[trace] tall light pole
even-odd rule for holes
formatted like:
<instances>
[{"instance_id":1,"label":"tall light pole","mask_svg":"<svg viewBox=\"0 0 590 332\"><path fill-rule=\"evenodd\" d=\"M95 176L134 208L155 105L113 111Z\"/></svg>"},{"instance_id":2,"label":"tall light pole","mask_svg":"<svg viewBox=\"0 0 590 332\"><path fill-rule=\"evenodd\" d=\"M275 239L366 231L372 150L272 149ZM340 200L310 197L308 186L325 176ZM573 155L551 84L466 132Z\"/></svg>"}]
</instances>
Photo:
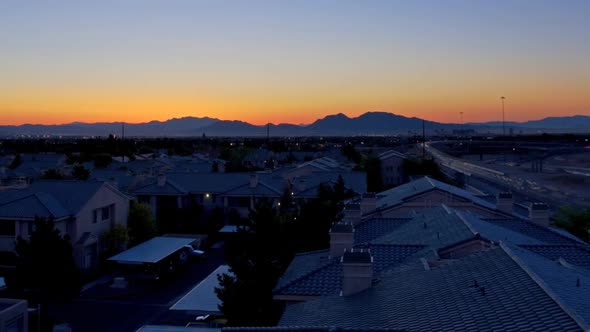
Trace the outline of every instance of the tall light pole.
<instances>
[{"instance_id":1,"label":"tall light pole","mask_svg":"<svg viewBox=\"0 0 590 332\"><path fill-rule=\"evenodd\" d=\"M501 96L500 99L501 99L502 107L502 122L503 136L505 136L505 109L504 100L507 99L503 96Z\"/></svg>"},{"instance_id":2,"label":"tall light pole","mask_svg":"<svg viewBox=\"0 0 590 332\"><path fill-rule=\"evenodd\" d=\"M464 131L463 124L463 113L462 111L458 113L460 113L460 122L459 126L458 135L461 136L464 134L463 129Z\"/></svg>"}]
</instances>

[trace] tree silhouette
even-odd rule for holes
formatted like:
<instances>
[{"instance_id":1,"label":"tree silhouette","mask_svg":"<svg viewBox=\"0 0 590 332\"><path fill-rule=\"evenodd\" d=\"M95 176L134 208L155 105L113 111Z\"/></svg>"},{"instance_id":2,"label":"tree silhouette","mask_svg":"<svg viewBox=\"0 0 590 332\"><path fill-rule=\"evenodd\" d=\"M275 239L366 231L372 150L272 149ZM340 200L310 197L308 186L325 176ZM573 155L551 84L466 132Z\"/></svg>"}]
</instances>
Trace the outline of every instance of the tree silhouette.
<instances>
[{"instance_id":1,"label":"tree silhouette","mask_svg":"<svg viewBox=\"0 0 590 332\"><path fill-rule=\"evenodd\" d=\"M41 177L42 179L51 180L61 180L65 178L64 174L59 170L57 169L55 169L51 168L53 169L48 169L45 171L44 171L42 176Z\"/></svg>"},{"instance_id":2,"label":"tree silhouette","mask_svg":"<svg viewBox=\"0 0 590 332\"><path fill-rule=\"evenodd\" d=\"M73 256L73 249L68 235L61 235L53 220L41 218L36 218L34 222L35 227L28 240L18 237L16 245L17 261L14 278L8 286L18 293L22 294L31 302L40 306L41 325L46 330L48 323L46 317L47 305L61 301L73 299L79 295L80 287L80 275Z\"/></svg>"},{"instance_id":3,"label":"tree silhouette","mask_svg":"<svg viewBox=\"0 0 590 332\"><path fill-rule=\"evenodd\" d=\"M556 219L555 225L566 230L581 239L587 242L589 241L590 223L590 209L577 209L569 206L565 206L560 208L557 212L555 217Z\"/></svg>"},{"instance_id":4,"label":"tree silhouette","mask_svg":"<svg viewBox=\"0 0 590 332\"><path fill-rule=\"evenodd\" d=\"M291 251L288 245L285 245L286 233L277 210L270 201L262 200L256 204L256 208L251 212L246 225L240 227L237 236L228 245L226 249L226 259L230 267L231 274L224 274L218 277L220 286L214 290L222 302L220 309L228 320L229 325L254 326L268 326L276 324L281 310L281 305L272 299L272 290L292 257Z\"/></svg>"},{"instance_id":5,"label":"tree silhouette","mask_svg":"<svg viewBox=\"0 0 590 332\"><path fill-rule=\"evenodd\" d=\"M82 165L75 165L72 171L72 177L78 180L87 180L90 176L90 171L87 169Z\"/></svg>"},{"instance_id":6,"label":"tree silhouette","mask_svg":"<svg viewBox=\"0 0 590 332\"><path fill-rule=\"evenodd\" d=\"M130 243L131 246L147 241L157 235L157 227L151 210L149 206L142 203L132 202L129 210L128 223Z\"/></svg>"}]
</instances>

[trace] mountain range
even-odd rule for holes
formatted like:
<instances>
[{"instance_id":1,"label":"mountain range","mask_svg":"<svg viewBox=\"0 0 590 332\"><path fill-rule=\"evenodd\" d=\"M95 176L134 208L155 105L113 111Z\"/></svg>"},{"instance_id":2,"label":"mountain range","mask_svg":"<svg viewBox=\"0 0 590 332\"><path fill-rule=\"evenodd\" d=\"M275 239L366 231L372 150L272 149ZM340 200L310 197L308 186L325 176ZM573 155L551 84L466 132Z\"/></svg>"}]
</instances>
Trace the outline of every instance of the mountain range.
<instances>
[{"instance_id":1,"label":"mountain range","mask_svg":"<svg viewBox=\"0 0 590 332\"><path fill-rule=\"evenodd\" d=\"M125 136L166 136L170 137L195 136L266 136L268 131L271 136L338 136L371 135L421 134L423 124L428 132L443 132L450 133L456 129L470 129L484 133L501 131L502 122L469 123L465 124L452 124L427 121L414 117L407 117L385 112L369 112L356 117L349 117L341 113L327 116L307 125L282 124L254 125L243 121L227 120L205 117L201 118L195 117L176 118L165 121L156 121L134 124L117 122L109 123L85 123L79 122L57 125L41 125L27 124L16 126L0 126L0 136L7 137L20 135L83 136L107 136L111 134L121 135L124 126ZM551 117L543 119L524 122L506 122L506 127L526 132L543 130L549 132L590 132L590 116L577 115L564 117Z\"/></svg>"}]
</instances>

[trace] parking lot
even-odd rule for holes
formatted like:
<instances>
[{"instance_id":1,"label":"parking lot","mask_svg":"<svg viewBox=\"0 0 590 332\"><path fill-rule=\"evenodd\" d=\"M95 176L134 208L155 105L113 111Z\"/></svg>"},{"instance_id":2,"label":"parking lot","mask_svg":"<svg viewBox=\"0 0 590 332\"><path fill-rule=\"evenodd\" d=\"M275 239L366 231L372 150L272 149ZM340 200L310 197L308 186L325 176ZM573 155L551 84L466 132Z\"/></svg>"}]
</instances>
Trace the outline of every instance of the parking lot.
<instances>
[{"instance_id":1,"label":"parking lot","mask_svg":"<svg viewBox=\"0 0 590 332\"><path fill-rule=\"evenodd\" d=\"M68 304L50 305L49 310L50 316L58 321L69 324L73 331L135 331L143 325L150 324L155 325L160 324L185 325L190 321L194 321L194 317L171 311L168 309L186 293L223 263L223 249L211 249L204 260L190 262L165 279L132 283L127 289L112 289L109 284L99 284L83 292L80 298Z\"/></svg>"}]
</instances>

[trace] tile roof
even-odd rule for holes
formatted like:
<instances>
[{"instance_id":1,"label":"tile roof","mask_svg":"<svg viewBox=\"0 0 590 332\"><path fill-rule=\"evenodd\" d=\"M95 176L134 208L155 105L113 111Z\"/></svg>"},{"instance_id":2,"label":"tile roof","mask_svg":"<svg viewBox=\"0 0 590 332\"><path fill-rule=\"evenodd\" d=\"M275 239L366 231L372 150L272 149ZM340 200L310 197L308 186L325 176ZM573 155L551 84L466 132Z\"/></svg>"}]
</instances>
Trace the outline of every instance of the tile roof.
<instances>
[{"instance_id":1,"label":"tile roof","mask_svg":"<svg viewBox=\"0 0 590 332\"><path fill-rule=\"evenodd\" d=\"M407 157L405 154L394 150L389 150L384 152L383 152L378 155L378 158L382 160L389 159L387 158L394 157L404 159L408 158Z\"/></svg>"},{"instance_id":2,"label":"tile roof","mask_svg":"<svg viewBox=\"0 0 590 332\"><path fill-rule=\"evenodd\" d=\"M292 180L295 185L301 180L305 183L306 189L300 192L305 192L311 189L314 190L310 193L317 195L317 187L322 183L329 183L333 184L337 182L339 176L342 176L345 187L352 190L357 193L365 193L367 188L366 177L366 172L346 171L325 171L321 172L314 172L303 176L297 177ZM297 195L301 195L300 193L296 193Z\"/></svg>"},{"instance_id":3,"label":"tile roof","mask_svg":"<svg viewBox=\"0 0 590 332\"><path fill-rule=\"evenodd\" d=\"M561 305L567 310L571 311L573 316L588 330L590 329L590 304L588 300L590 297L590 271L583 269L578 269L568 264L550 260L540 255L513 245L507 244L503 244L507 251L516 257L517 261L522 264L523 268L530 273L532 278L536 279L539 285Z\"/></svg>"},{"instance_id":4,"label":"tile roof","mask_svg":"<svg viewBox=\"0 0 590 332\"><path fill-rule=\"evenodd\" d=\"M356 329L332 327L299 326L275 326L273 327L226 327L222 328L221 332L402 332L406 330L388 329Z\"/></svg>"},{"instance_id":5,"label":"tile roof","mask_svg":"<svg viewBox=\"0 0 590 332\"><path fill-rule=\"evenodd\" d=\"M572 239L552 230L551 228L540 226L527 220L517 219L495 219L483 218L482 220L507 229L512 230L521 234L525 234L529 237L539 241L545 244L567 244L580 243Z\"/></svg>"},{"instance_id":6,"label":"tile roof","mask_svg":"<svg viewBox=\"0 0 590 332\"><path fill-rule=\"evenodd\" d=\"M409 218L373 218L364 221L354 227L355 234L354 235L354 241L359 244L369 242L380 237L390 233L394 231L400 227L404 224L412 220Z\"/></svg>"},{"instance_id":7,"label":"tile roof","mask_svg":"<svg viewBox=\"0 0 590 332\"><path fill-rule=\"evenodd\" d=\"M140 187L134 190L134 195L183 195L188 193L183 187L177 184L173 180L166 179L165 185L158 185L157 181L153 181L150 183Z\"/></svg>"},{"instance_id":8,"label":"tile roof","mask_svg":"<svg viewBox=\"0 0 590 332\"><path fill-rule=\"evenodd\" d=\"M5 218L22 218L31 219L37 216L60 218L67 216L76 215L103 186L110 188L117 194L124 195L111 186L102 181L53 181L46 180L33 182L29 187L21 189L17 189L0 192L0 217Z\"/></svg>"},{"instance_id":9,"label":"tile roof","mask_svg":"<svg viewBox=\"0 0 590 332\"><path fill-rule=\"evenodd\" d=\"M322 170L327 170L325 171L343 169L348 168L334 159L327 157L322 157L320 158L314 159L310 161L305 162L297 166L299 168L308 166L312 166Z\"/></svg>"},{"instance_id":10,"label":"tile roof","mask_svg":"<svg viewBox=\"0 0 590 332\"><path fill-rule=\"evenodd\" d=\"M570 245L521 245L520 247L524 248L534 253L542 256L550 260L555 261L561 258L573 265L584 268L590 271L590 247L586 245L576 245L572 244Z\"/></svg>"},{"instance_id":11,"label":"tile roof","mask_svg":"<svg viewBox=\"0 0 590 332\"><path fill-rule=\"evenodd\" d=\"M317 251L296 254L289 266L278 282L274 289L282 288L294 280L306 275L315 270L320 266L325 265L329 260L329 250L321 250Z\"/></svg>"},{"instance_id":12,"label":"tile roof","mask_svg":"<svg viewBox=\"0 0 590 332\"><path fill-rule=\"evenodd\" d=\"M439 190L473 202L474 203L487 208L495 209L495 205L465 190L425 176L416 180L409 182L377 194L377 209L380 210L395 206L414 196L434 190Z\"/></svg>"},{"instance_id":13,"label":"tile roof","mask_svg":"<svg viewBox=\"0 0 590 332\"><path fill-rule=\"evenodd\" d=\"M412 331L541 331L581 331L580 326L554 302L501 247L474 254L432 270L407 270L385 276L369 290L350 296L343 297L338 295L327 296L288 306L279 324L281 326L333 326L358 329L375 328L388 328Z\"/></svg>"},{"instance_id":14,"label":"tile roof","mask_svg":"<svg viewBox=\"0 0 590 332\"><path fill-rule=\"evenodd\" d=\"M290 266L289 270L283 277L275 289L275 294L288 295L311 296L315 296L335 294L339 293L342 287L342 265L340 257L327 258L328 251L324 251L312 255L312 262L318 265L309 264L305 265L301 262L303 255L298 259L295 266ZM405 259L422 250L425 246L417 245L394 245L370 244L368 245L356 246L355 249L370 250L373 260L373 268L374 274L378 274L384 270L392 268L405 261ZM305 269L305 273L301 272Z\"/></svg>"},{"instance_id":15,"label":"tile roof","mask_svg":"<svg viewBox=\"0 0 590 332\"><path fill-rule=\"evenodd\" d=\"M32 219L36 217L41 217L59 219L70 215L69 211L59 202L52 196L46 193L39 192L41 193L28 193L11 201L0 204L0 218L7 219L13 218L20 219Z\"/></svg>"},{"instance_id":16,"label":"tile roof","mask_svg":"<svg viewBox=\"0 0 590 332\"><path fill-rule=\"evenodd\" d=\"M232 196L261 196L278 197L282 195L282 192L264 183L259 180L255 187L250 187L250 183L247 183L231 189L223 193L223 195Z\"/></svg>"},{"instance_id":17,"label":"tile roof","mask_svg":"<svg viewBox=\"0 0 590 332\"><path fill-rule=\"evenodd\" d=\"M44 192L50 194L57 200L72 214L77 214L84 206L96 193L102 186L109 186L103 182L99 181L47 181L36 181L27 189L33 192ZM113 187L112 189L116 191Z\"/></svg>"},{"instance_id":18,"label":"tile roof","mask_svg":"<svg viewBox=\"0 0 590 332\"><path fill-rule=\"evenodd\" d=\"M530 235L518 228L512 229L501 224L486 221L473 214L469 213L457 212L465 221L468 226L472 228L472 230L480 234L487 239L495 241L508 241L517 244L543 244L544 242ZM521 220L514 220L514 222L524 222Z\"/></svg>"},{"instance_id":19,"label":"tile roof","mask_svg":"<svg viewBox=\"0 0 590 332\"><path fill-rule=\"evenodd\" d=\"M442 207L420 210L411 220L403 223L391 232L375 239L370 242L374 243L395 244L410 244L425 245L436 249L467 239L472 238L474 234L462 220L455 214L450 212Z\"/></svg>"},{"instance_id":20,"label":"tile roof","mask_svg":"<svg viewBox=\"0 0 590 332\"><path fill-rule=\"evenodd\" d=\"M250 175L249 173L167 173L167 179L178 184L182 184L182 187L191 193L214 193L219 194L230 190L241 185L249 183Z\"/></svg>"}]
</instances>

